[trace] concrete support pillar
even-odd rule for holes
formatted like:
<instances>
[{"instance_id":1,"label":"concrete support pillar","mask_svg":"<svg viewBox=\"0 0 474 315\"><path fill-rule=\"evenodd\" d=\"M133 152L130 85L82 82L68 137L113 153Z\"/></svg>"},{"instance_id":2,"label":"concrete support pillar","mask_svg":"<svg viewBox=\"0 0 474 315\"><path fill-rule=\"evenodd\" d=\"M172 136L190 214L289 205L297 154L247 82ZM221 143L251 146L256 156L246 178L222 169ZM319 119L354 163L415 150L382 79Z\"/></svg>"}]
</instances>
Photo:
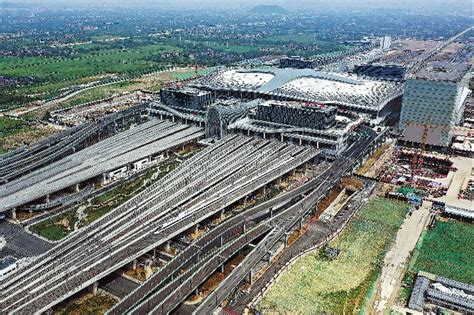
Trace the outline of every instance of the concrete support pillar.
<instances>
[{"instance_id":1,"label":"concrete support pillar","mask_svg":"<svg viewBox=\"0 0 474 315\"><path fill-rule=\"evenodd\" d=\"M194 232L196 235L199 231L199 224L196 224L194 228Z\"/></svg>"},{"instance_id":2,"label":"concrete support pillar","mask_svg":"<svg viewBox=\"0 0 474 315\"><path fill-rule=\"evenodd\" d=\"M222 247L224 242L223 236L220 236L220 240L219 238L220 242L220 247Z\"/></svg>"},{"instance_id":3,"label":"concrete support pillar","mask_svg":"<svg viewBox=\"0 0 474 315\"><path fill-rule=\"evenodd\" d=\"M171 241L167 241L165 246L165 250L168 251L171 249L170 242Z\"/></svg>"},{"instance_id":4,"label":"concrete support pillar","mask_svg":"<svg viewBox=\"0 0 474 315\"><path fill-rule=\"evenodd\" d=\"M270 217L273 217L273 214L274 210L272 206L270 209Z\"/></svg>"},{"instance_id":5,"label":"concrete support pillar","mask_svg":"<svg viewBox=\"0 0 474 315\"><path fill-rule=\"evenodd\" d=\"M266 139L266 133L264 131L263 135L263 139Z\"/></svg>"},{"instance_id":6,"label":"concrete support pillar","mask_svg":"<svg viewBox=\"0 0 474 315\"><path fill-rule=\"evenodd\" d=\"M80 186L81 185L77 184L75 186L75 192L79 192L80 190Z\"/></svg>"},{"instance_id":7,"label":"concrete support pillar","mask_svg":"<svg viewBox=\"0 0 474 315\"><path fill-rule=\"evenodd\" d=\"M48 193L45 197L45 202L48 203L50 202L50 196Z\"/></svg>"},{"instance_id":8,"label":"concrete support pillar","mask_svg":"<svg viewBox=\"0 0 474 315\"><path fill-rule=\"evenodd\" d=\"M172 122L175 122L175 116L172 116Z\"/></svg>"},{"instance_id":9,"label":"concrete support pillar","mask_svg":"<svg viewBox=\"0 0 474 315\"><path fill-rule=\"evenodd\" d=\"M284 138L282 133L281 136L281 142L284 142Z\"/></svg>"},{"instance_id":10,"label":"concrete support pillar","mask_svg":"<svg viewBox=\"0 0 474 315\"><path fill-rule=\"evenodd\" d=\"M12 219L16 219L17 218L16 213L16 208L13 208L11 211L11 215Z\"/></svg>"},{"instance_id":11,"label":"concrete support pillar","mask_svg":"<svg viewBox=\"0 0 474 315\"><path fill-rule=\"evenodd\" d=\"M220 272L223 273L225 272L225 266L223 263L220 267Z\"/></svg>"},{"instance_id":12,"label":"concrete support pillar","mask_svg":"<svg viewBox=\"0 0 474 315\"><path fill-rule=\"evenodd\" d=\"M246 223L244 223L243 226L243 232L245 235L246 231Z\"/></svg>"},{"instance_id":13,"label":"concrete support pillar","mask_svg":"<svg viewBox=\"0 0 474 315\"><path fill-rule=\"evenodd\" d=\"M91 292L93 295L97 295L98 289L98 282L96 282L92 284L91 287Z\"/></svg>"},{"instance_id":14,"label":"concrete support pillar","mask_svg":"<svg viewBox=\"0 0 474 315\"><path fill-rule=\"evenodd\" d=\"M303 218L301 218L298 223L298 225L300 233L302 232L303 222Z\"/></svg>"},{"instance_id":15,"label":"concrete support pillar","mask_svg":"<svg viewBox=\"0 0 474 315\"><path fill-rule=\"evenodd\" d=\"M302 145L302 139L300 137L299 141L299 145Z\"/></svg>"},{"instance_id":16,"label":"concrete support pillar","mask_svg":"<svg viewBox=\"0 0 474 315\"><path fill-rule=\"evenodd\" d=\"M253 274L253 270L251 269L248 274L247 277L247 281L251 286L252 282Z\"/></svg>"},{"instance_id":17,"label":"concrete support pillar","mask_svg":"<svg viewBox=\"0 0 474 315\"><path fill-rule=\"evenodd\" d=\"M133 263L132 269L135 270L137 269L137 259L135 259L134 258Z\"/></svg>"},{"instance_id":18,"label":"concrete support pillar","mask_svg":"<svg viewBox=\"0 0 474 315\"><path fill-rule=\"evenodd\" d=\"M103 173L102 176L102 184L105 184L107 181L107 177L106 173Z\"/></svg>"},{"instance_id":19,"label":"concrete support pillar","mask_svg":"<svg viewBox=\"0 0 474 315\"><path fill-rule=\"evenodd\" d=\"M264 186L263 189L263 195L266 195L266 186Z\"/></svg>"},{"instance_id":20,"label":"concrete support pillar","mask_svg":"<svg viewBox=\"0 0 474 315\"><path fill-rule=\"evenodd\" d=\"M316 215L318 210L319 204L319 200L315 205L313 209L313 214Z\"/></svg>"},{"instance_id":21,"label":"concrete support pillar","mask_svg":"<svg viewBox=\"0 0 474 315\"><path fill-rule=\"evenodd\" d=\"M199 288L196 288L195 291L195 296L198 296L199 294Z\"/></svg>"},{"instance_id":22,"label":"concrete support pillar","mask_svg":"<svg viewBox=\"0 0 474 315\"><path fill-rule=\"evenodd\" d=\"M223 209L220 213L220 219L221 221L225 219L225 213Z\"/></svg>"}]
</instances>

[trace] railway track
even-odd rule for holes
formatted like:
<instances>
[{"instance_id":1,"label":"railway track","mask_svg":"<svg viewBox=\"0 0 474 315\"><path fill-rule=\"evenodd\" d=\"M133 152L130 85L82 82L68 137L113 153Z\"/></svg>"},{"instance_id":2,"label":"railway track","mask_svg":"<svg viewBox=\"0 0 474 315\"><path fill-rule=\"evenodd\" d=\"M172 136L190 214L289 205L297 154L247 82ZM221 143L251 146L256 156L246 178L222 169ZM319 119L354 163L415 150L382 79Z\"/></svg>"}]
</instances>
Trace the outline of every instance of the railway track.
<instances>
[{"instance_id":1,"label":"railway track","mask_svg":"<svg viewBox=\"0 0 474 315\"><path fill-rule=\"evenodd\" d=\"M88 228L80 232L80 236L74 236L52 252L53 256L46 254L38 259L36 264L1 284L2 290L1 300L2 312L23 313L43 311L137 258L174 236L188 229L198 222L216 213L225 207L318 155L316 150L259 139L255 140L246 137L232 136L210 148L164 178L152 187ZM175 222L175 214L184 212L186 216Z\"/></svg>"}]
</instances>

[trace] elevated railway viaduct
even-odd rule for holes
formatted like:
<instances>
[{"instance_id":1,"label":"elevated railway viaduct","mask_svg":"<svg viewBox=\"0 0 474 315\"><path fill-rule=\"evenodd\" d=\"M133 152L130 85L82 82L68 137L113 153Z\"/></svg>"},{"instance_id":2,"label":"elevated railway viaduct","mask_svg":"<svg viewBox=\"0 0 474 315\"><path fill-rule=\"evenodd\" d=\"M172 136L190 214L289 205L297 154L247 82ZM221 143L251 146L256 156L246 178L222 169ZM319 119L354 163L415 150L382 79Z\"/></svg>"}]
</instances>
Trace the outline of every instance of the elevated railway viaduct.
<instances>
[{"instance_id":1,"label":"elevated railway viaduct","mask_svg":"<svg viewBox=\"0 0 474 315\"><path fill-rule=\"evenodd\" d=\"M143 121L144 115L148 109L148 104L142 104L123 111L109 115L95 122L86 123L66 130L35 143L29 147L22 147L0 157L0 185L4 184L42 167L83 149L100 139L114 134L133 123L139 123Z\"/></svg>"},{"instance_id":2,"label":"elevated railway viaduct","mask_svg":"<svg viewBox=\"0 0 474 315\"><path fill-rule=\"evenodd\" d=\"M383 134L377 136L371 129L363 128L363 134L345 154L343 160L334 164L323 174L300 187L283 195L279 196L227 221L221 226L212 231L182 253L109 311L110 314L120 314L125 312L140 314L149 312L163 314L170 312L205 280L233 254L254 239L267 233L274 227L284 226L300 206L306 213L313 207L299 203L295 206L290 206L303 198L303 193L312 193L306 198L312 198L310 204L314 204L315 195L319 201L343 173L352 169L354 162L358 162L374 150L371 145L379 143L383 138ZM209 313L215 307L219 305L219 301L211 297L201 304L196 312ZM282 229L283 233L272 234L274 239L278 240L285 237L285 233L296 224L293 220L291 227ZM255 258L258 262L268 251L262 251L262 256ZM175 272L178 270L187 270L184 274ZM296 214L295 218L299 218L304 216ZM237 241L232 242L235 237L240 237ZM264 226L257 228L255 224ZM280 220L280 215L273 216L282 212ZM216 247L221 247L220 252ZM227 240L233 243L227 244ZM248 276L244 273L239 275Z\"/></svg>"},{"instance_id":3,"label":"elevated railway viaduct","mask_svg":"<svg viewBox=\"0 0 474 315\"><path fill-rule=\"evenodd\" d=\"M73 234L50 251L36 259L29 267L18 271L12 277L0 282L0 310L5 313L28 313L43 312L77 292L97 283L101 279L206 219L218 213L230 205L310 160L318 157L319 151L313 148L282 143L274 140L257 139L235 135L230 135L186 161L177 169L91 225ZM312 181L294 191L263 204L224 223L193 245L195 250L186 250L157 273L118 304L111 312L127 310L131 312L141 312L143 308L158 313L175 308L182 300L235 252L255 239L265 235L263 249L253 251L240 271L232 276L233 282L221 285L200 307L206 309L217 306L228 293L228 288L235 286L247 275L256 262L304 216L340 178L344 172L349 171L371 151L373 144L381 141L383 135L377 135L370 129L362 126L354 143L346 152L343 158L335 162L329 169ZM188 271L180 278L164 272L174 270L176 266L184 268ZM156 303L156 297L165 292L173 292L172 298ZM156 290L166 283L166 291ZM201 272L201 278L195 278Z\"/></svg>"},{"instance_id":4,"label":"elevated railway viaduct","mask_svg":"<svg viewBox=\"0 0 474 315\"><path fill-rule=\"evenodd\" d=\"M16 313L29 313L42 312L75 293L95 283L102 278L170 239L242 198L317 156L319 152L315 149L302 147L271 141L233 135L226 138L191 158L175 171L169 174L147 189L95 223L73 235L38 259L28 268L21 270L12 277L1 283L1 312Z\"/></svg>"}]
</instances>

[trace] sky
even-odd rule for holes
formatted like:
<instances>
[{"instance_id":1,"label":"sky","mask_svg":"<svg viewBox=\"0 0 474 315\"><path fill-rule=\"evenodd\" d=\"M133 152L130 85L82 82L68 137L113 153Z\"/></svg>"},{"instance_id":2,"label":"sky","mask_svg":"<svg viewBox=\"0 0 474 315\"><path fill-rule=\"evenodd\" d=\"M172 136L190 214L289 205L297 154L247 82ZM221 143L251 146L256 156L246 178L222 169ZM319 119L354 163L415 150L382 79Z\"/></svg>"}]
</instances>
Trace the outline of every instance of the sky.
<instances>
[{"instance_id":1,"label":"sky","mask_svg":"<svg viewBox=\"0 0 474 315\"><path fill-rule=\"evenodd\" d=\"M99 5L115 7L121 6L138 8L143 7L180 8L226 9L239 7L242 8L250 8L256 5L263 4L272 4L279 5L287 9L325 9L329 8L354 10L359 9L375 8L408 9L419 11L437 9L444 10L448 12L454 9L457 11L461 10L465 11L464 15L473 15L472 11L474 0L99 0L101 1L93 0L0 0L0 4L4 2L37 4L46 6L56 4L64 6L87 5Z\"/></svg>"}]
</instances>

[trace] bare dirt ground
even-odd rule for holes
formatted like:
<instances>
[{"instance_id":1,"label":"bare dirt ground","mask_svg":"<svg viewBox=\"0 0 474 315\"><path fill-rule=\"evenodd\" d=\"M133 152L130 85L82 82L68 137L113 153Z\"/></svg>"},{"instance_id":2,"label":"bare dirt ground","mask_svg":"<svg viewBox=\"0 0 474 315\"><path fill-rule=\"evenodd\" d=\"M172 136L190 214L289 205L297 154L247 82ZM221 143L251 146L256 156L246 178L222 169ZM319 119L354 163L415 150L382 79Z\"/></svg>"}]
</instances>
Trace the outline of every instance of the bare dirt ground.
<instances>
[{"instance_id":1,"label":"bare dirt ground","mask_svg":"<svg viewBox=\"0 0 474 315\"><path fill-rule=\"evenodd\" d=\"M454 163L454 167L457 169L455 173L449 186L447 194L445 196L435 199L446 203L451 206L455 206L467 209L472 209L473 207L472 202L468 200L462 199L458 199L458 195L460 192L463 185L469 178L473 178L472 171L474 167L474 163L472 159L465 157L457 157L452 159Z\"/></svg>"},{"instance_id":2,"label":"bare dirt ground","mask_svg":"<svg viewBox=\"0 0 474 315\"><path fill-rule=\"evenodd\" d=\"M407 263L416 244L422 232L429 221L430 210L432 203L425 201L422 206L411 215L406 218L397 234L395 243L385 257L380 279L377 286L377 290L374 301L374 311L377 313L383 313L388 312L394 303Z\"/></svg>"}]
</instances>

